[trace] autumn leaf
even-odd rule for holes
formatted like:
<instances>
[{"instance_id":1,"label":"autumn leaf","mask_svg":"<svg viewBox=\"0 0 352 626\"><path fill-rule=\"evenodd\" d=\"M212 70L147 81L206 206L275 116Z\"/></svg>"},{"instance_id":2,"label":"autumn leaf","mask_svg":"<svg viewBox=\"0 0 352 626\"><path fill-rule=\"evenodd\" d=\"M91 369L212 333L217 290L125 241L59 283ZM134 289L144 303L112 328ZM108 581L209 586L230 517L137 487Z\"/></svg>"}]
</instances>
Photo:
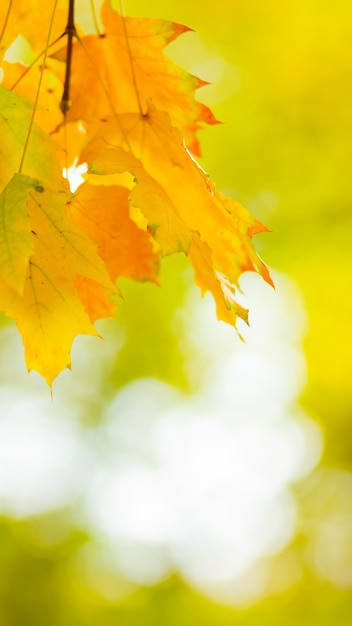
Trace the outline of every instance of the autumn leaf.
<instances>
[{"instance_id":1,"label":"autumn leaf","mask_svg":"<svg viewBox=\"0 0 352 626\"><path fill-rule=\"evenodd\" d=\"M45 377L49 384L63 368L71 366L69 353L75 336L82 333L97 335L89 316L80 299L76 284L77 277L84 276L101 284L113 294L114 288L92 241L67 218L65 207L70 198L64 190L51 187L44 188L41 182L19 174L14 181L13 187L17 184L28 191L27 211L30 224L33 252L29 257L22 295L14 287L10 289L2 285L0 303L5 313L15 319L22 335L25 348L26 363L29 370L35 369Z\"/></svg>"},{"instance_id":2,"label":"autumn leaf","mask_svg":"<svg viewBox=\"0 0 352 626\"><path fill-rule=\"evenodd\" d=\"M103 119L113 113L118 115L125 112L145 113L150 98L158 108L168 112L174 125L179 128L188 146L195 154L199 154L200 150L197 133L204 123L213 124L218 122L208 107L195 99L195 91L206 83L175 65L163 52L164 47L190 28L178 24L162 20L121 17L106 0L102 6L103 36L91 35L84 37L74 45L71 79L70 109L67 115L67 122L79 119L88 121ZM57 59L66 59L66 49L53 55Z\"/></svg>"},{"instance_id":3,"label":"autumn leaf","mask_svg":"<svg viewBox=\"0 0 352 626\"><path fill-rule=\"evenodd\" d=\"M122 276L139 281L147 281L158 282L159 264L159 247L147 231L146 227L138 226L131 217L131 212L128 200L129 190L120 186L101 187L85 183L78 191L69 206L69 215L73 222L81 228L97 245L99 253L105 264L111 279L115 283L118 278ZM92 320L94 320L114 314L114 307L110 296L112 290L105 290L101 284L92 282L89 278L80 278L78 283L79 293Z\"/></svg>"},{"instance_id":4,"label":"autumn leaf","mask_svg":"<svg viewBox=\"0 0 352 626\"><path fill-rule=\"evenodd\" d=\"M128 203L129 190L120 186L99 187L85 183L78 191L70 205L70 218L81 227L98 246L99 252L105 263L111 277L114 281L120 276L142 281L146 280L157 281L158 271L158 247L145 228L141 228L131 219L129 201Z\"/></svg>"},{"instance_id":5,"label":"autumn leaf","mask_svg":"<svg viewBox=\"0 0 352 626\"><path fill-rule=\"evenodd\" d=\"M219 280L219 276L226 277L227 284L238 285L239 276L245 271L256 271L271 283L267 269L255 252L251 240L253 234L267 229L250 215L247 210L233 200L219 193L204 172L185 149L179 131L171 126L168 115L150 105L148 113L142 117L137 114L120 115L118 125L113 118L104 124L82 153L82 158L90 164L90 170L96 174L110 174L127 170L136 175L139 207L145 215L158 241L158 227L170 221L180 224L187 235L188 242L184 249L187 254L189 245L196 235L197 247L205 243L207 248L206 259L211 252L211 262L205 260L203 270L195 272L197 281L203 292L211 287L215 299L219 301L219 286L224 285L224 279ZM246 320L246 312L234 303L234 294L228 298L229 287L223 295L224 304ZM153 206L158 207L161 203L169 213L163 215L158 211L153 214ZM179 240L168 245L179 246ZM196 256L195 251L190 257L191 262ZM172 235L176 237L178 231L172 230ZM224 314L220 313L220 318L224 320ZM201 256L197 255L199 265Z\"/></svg>"}]
</instances>

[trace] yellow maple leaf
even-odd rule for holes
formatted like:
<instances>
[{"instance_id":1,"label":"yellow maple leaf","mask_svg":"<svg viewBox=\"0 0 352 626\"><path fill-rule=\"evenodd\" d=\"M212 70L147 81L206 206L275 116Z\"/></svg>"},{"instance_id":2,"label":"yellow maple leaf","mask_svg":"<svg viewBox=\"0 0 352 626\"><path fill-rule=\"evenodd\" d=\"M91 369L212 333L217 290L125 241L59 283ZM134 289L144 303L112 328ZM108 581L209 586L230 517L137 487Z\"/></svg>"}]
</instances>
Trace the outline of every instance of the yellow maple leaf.
<instances>
[{"instance_id":1,"label":"yellow maple leaf","mask_svg":"<svg viewBox=\"0 0 352 626\"><path fill-rule=\"evenodd\" d=\"M171 215L172 223L181 224L190 241L196 241L198 250L203 243L204 266L200 271L201 255L193 251L189 260L197 259L196 280L203 291L211 289L218 305L219 317L224 318L219 302L219 286L224 304L246 320L246 312L235 304L233 292L243 271L256 271L271 283L270 275L254 249L251 239L255 233L267 230L261 223L250 216L249 212L237 202L218 193L206 174L197 164L186 149L178 129L171 126L169 116L149 104L148 113L142 117L138 114L127 114L119 116L119 124L112 118L103 125L82 153L82 158L88 162L93 173L106 174L128 170L135 175L137 183L139 207L147 217L157 240L158 226L163 227ZM153 215L153 206L159 207L160 201L168 212L163 215L159 210Z\"/></svg>"},{"instance_id":2,"label":"yellow maple leaf","mask_svg":"<svg viewBox=\"0 0 352 626\"><path fill-rule=\"evenodd\" d=\"M10 288L2 278L0 285L0 306L5 313L15 319L22 336L25 349L26 364L29 370L34 369L41 373L50 385L61 369L70 366L70 351L74 337L81 333L97 335L97 330L92 326L89 316L80 299L76 284L77 276L83 276L100 283L113 294L114 289L104 264L98 255L94 243L67 218L65 207L70 198L63 188L51 187L47 182L45 189L41 182L19 174L23 188L27 182L28 195L27 200L28 216L30 223L33 251L28 261L23 293L19 294L14 287Z\"/></svg>"}]
</instances>

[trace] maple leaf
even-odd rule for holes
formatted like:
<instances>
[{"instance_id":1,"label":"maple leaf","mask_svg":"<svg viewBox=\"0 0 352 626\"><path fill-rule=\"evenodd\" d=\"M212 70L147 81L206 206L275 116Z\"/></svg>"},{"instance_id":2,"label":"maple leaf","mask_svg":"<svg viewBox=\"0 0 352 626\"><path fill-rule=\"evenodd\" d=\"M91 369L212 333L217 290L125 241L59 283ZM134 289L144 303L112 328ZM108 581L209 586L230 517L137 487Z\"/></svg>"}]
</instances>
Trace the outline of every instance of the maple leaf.
<instances>
[{"instance_id":1,"label":"maple leaf","mask_svg":"<svg viewBox=\"0 0 352 626\"><path fill-rule=\"evenodd\" d=\"M112 281L115 282L119 277L123 276L134 280L158 282L159 264L159 248L146 229L137 224L131 218L128 198L129 190L120 186L101 187L85 183L78 191L69 206L69 217L97 244L99 254L104 261ZM92 320L114 314L114 308L110 297L111 289L106 290L100 283L94 283L88 278L80 278L78 285L80 295Z\"/></svg>"},{"instance_id":2,"label":"maple leaf","mask_svg":"<svg viewBox=\"0 0 352 626\"><path fill-rule=\"evenodd\" d=\"M195 91L206 83L177 66L162 52L166 45L190 29L178 24L158 19L134 18L122 17L105 1L101 12L104 29L104 36L89 35L74 44L73 51L70 97L70 109L67 115L67 121L80 119L90 121L107 117L113 112L119 114L126 112L145 113L150 98L159 109L168 111L174 125L179 128L188 147L197 155L200 151L199 142L195 134L204 123L211 124L218 123L209 108L195 99ZM66 49L53 55L57 59L66 59Z\"/></svg>"},{"instance_id":3,"label":"maple leaf","mask_svg":"<svg viewBox=\"0 0 352 626\"><path fill-rule=\"evenodd\" d=\"M267 230L260 222L251 217L248 211L238 203L217 192L207 176L185 149L179 131L171 125L167 114L159 111L150 103L148 113L142 117L137 114L126 114L119 116L119 124L112 118L105 123L83 151L81 158L90 163L90 170L96 174L110 174L127 170L133 173L137 181L138 195L134 194L134 200L138 197L139 207L146 216L157 240L163 248L165 233L158 239L159 226L170 223L179 225L179 229L171 230L166 237L168 246L180 249L187 253L190 242L195 241L198 249L204 244L204 266L200 272L199 267L202 257L193 250L189 260L197 260L196 280L203 291L210 289L218 303L218 314L221 319L227 318L219 304L219 287L221 287L226 308L247 320L247 314L244 309L235 303L233 291L227 285L238 285L239 276L245 271L258 271L267 281L272 282L267 269L256 253L251 241L252 234ZM183 231L183 247L177 239L181 227ZM164 209L164 214L157 209L161 205Z\"/></svg>"},{"instance_id":4,"label":"maple leaf","mask_svg":"<svg viewBox=\"0 0 352 626\"><path fill-rule=\"evenodd\" d=\"M146 229L139 226L131 219L129 201L128 203L129 190L120 186L101 187L85 183L78 191L70 205L70 215L74 222L84 230L97 245L101 256L104 260L112 279L116 280L120 275L139 281L150 280L156 282L159 270L158 263L158 248Z\"/></svg>"},{"instance_id":5,"label":"maple leaf","mask_svg":"<svg viewBox=\"0 0 352 626\"><path fill-rule=\"evenodd\" d=\"M44 188L42 182L20 174L5 188L5 199L9 197L9 188L22 189L22 196L27 192L26 206L28 213L28 222L26 230L30 227L33 250L28 259L23 285L19 290L11 283L10 289L5 283L5 277L1 278L0 304L5 313L15 319L23 338L28 370L35 369L43 375L50 384L62 369L70 366L70 351L74 337L81 333L97 335L97 330L92 326L89 316L80 299L76 284L77 276L84 276L96 281L114 293L114 288L103 263L98 256L93 242L65 216L65 205L70 198L64 190L48 186ZM10 197L10 202L16 202L16 197ZM13 233L8 232L9 239Z\"/></svg>"}]
</instances>

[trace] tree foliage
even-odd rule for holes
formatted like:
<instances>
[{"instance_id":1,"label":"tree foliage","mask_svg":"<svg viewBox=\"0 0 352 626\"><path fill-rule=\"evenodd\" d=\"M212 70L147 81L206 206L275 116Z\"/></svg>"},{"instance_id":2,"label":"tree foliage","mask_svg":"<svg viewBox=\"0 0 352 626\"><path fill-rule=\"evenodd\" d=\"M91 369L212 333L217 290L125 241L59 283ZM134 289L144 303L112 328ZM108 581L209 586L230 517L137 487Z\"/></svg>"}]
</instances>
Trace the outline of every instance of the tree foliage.
<instances>
[{"instance_id":1,"label":"tree foliage","mask_svg":"<svg viewBox=\"0 0 352 626\"><path fill-rule=\"evenodd\" d=\"M236 201L221 194L195 159L200 153L198 132L204 125L218 123L209 108L195 99L196 90L206 83L176 66L164 53L165 46L187 30L185 26L159 19L126 18L106 0L102 7L103 32L86 36L74 21L74 3L56 2L53 11L36 0L31 0L24 11L17 2L3 3L0 10L2 70L3 80L0 89L0 126L2 139L0 175L1 193L0 252L1 256L0 305L5 314L15 319L23 339L27 368L38 370L50 384L63 368L70 366L70 351L74 337L82 333L96 335L94 321L114 314L114 299L119 292L117 281L122 276L138 281L158 282L160 263L165 256L179 252L187 255L194 269L195 281L203 292L210 291L215 299L218 318L234 325L238 317L247 320L247 311L240 306L236 296L241 274L249 270L260 274L270 283L269 273L253 247L252 236L267 229ZM18 35L23 35L31 46L33 60L30 64L8 62L6 52ZM72 193L63 175L72 165L87 163L86 180L76 193Z\"/></svg>"}]
</instances>

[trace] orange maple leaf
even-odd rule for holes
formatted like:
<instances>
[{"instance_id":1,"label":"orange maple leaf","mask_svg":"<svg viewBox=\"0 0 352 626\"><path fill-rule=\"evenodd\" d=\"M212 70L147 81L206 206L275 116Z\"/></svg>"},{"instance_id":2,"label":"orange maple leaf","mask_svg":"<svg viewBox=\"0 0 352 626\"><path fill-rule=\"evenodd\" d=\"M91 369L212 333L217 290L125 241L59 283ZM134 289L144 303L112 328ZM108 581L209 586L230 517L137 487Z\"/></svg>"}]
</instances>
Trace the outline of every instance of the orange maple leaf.
<instances>
[{"instance_id":1,"label":"orange maple leaf","mask_svg":"<svg viewBox=\"0 0 352 626\"><path fill-rule=\"evenodd\" d=\"M118 115L127 112L146 113L148 106L148 100L152 99L155 105L162 110L168 111L173 125L179 128L189 149L198 155L200 150L197 132L204 124L214 124L218 122L208 107L195 99L195 91L206 83L177 66L162 52L166 45L190 29L179 24L158 19L136 18L121 17L106 0L102 7L102 19L104 27L104 35L88 35L76 42L73 48L70 88L70 107L66 121L73 121L79 119L89 121L103 119L113 113ZM52 55L57 59L66 60L66 48Z\"/></svg>"},{"instance_id":2,"label":"orange maple leaf","mask_svg":"<svg viewBox=\"0 0 352 626\"><path fill-rule=\"evenodd\" d=\"M159 265L159 248L146 229L135 223L131 218L128 199L129 190L120 186L98 186L85 183L78 191L70 203L68 213L73 222L97 244L99 254L103 260L113 282L122 276L139 281L150 281L158 283ZM114 310L110 295L110 289L106 290L101 284L92 282L89 278L80 277L77 284L81 298L84 302L87 311L93 321L113 314Z\"/></svg>"}]
</instances>

